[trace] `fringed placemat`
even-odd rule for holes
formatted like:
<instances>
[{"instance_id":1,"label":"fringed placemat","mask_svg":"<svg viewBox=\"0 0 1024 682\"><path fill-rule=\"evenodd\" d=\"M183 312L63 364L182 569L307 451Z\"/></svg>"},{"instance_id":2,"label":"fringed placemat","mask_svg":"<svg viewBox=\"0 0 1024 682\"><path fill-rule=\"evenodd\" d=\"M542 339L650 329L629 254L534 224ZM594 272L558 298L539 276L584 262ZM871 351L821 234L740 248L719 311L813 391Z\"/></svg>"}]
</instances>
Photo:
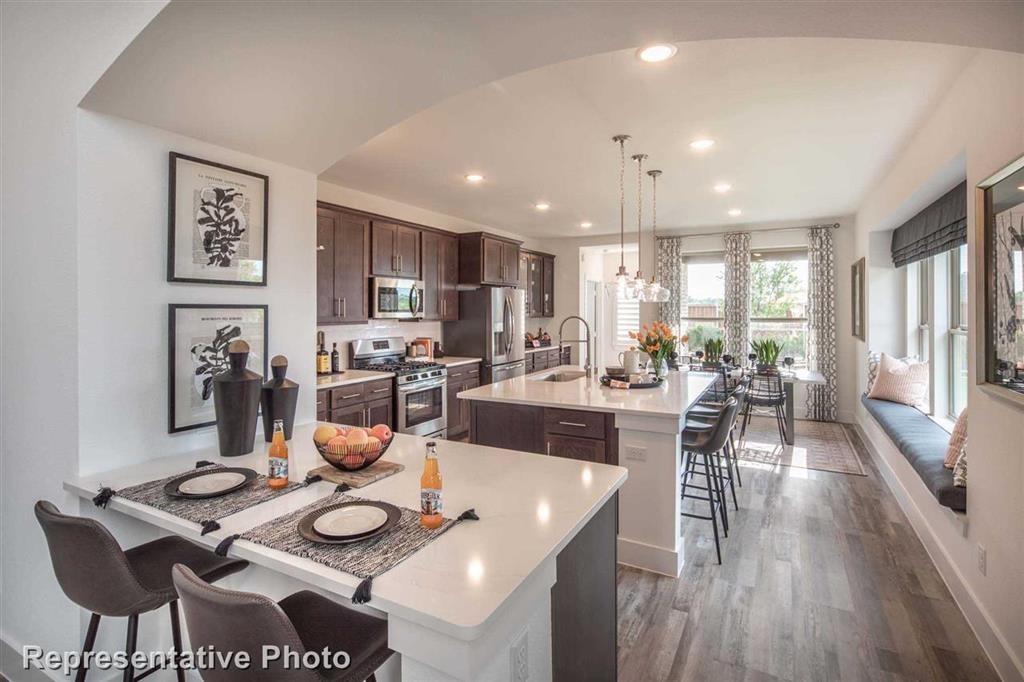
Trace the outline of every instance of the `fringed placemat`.
<instances>
[{"instance_id":1,"label":"fringed placemat","mask_svg":"<svg viewBox=\"0 0 1024 682\"><path fill-rule=\"evenodd\" d=\"M305 558L363 579L351 599L356 604L367 603L371 597L372 580L399 564L420 549L465 520L475 520L479 518L471 508L455 519L445 518L438 529L427 529L420 524L420 512L399 506L401 518L395 527L379 536L357 543L342 545L316 543L302 537L297 530L298 522L308 514L327 506L344 502L367 501L363 498L337 493L253 528L240 535L230 537L221 542L216 551L225 557L232 542L238 538Z\"/></svg>"},{"instance_id":2,"label":"fringed placemat","mask_svg":"<svg viewBox=\"0 0 1024 682\"><path fill-rule=\"evenodd\" d=\"M225 466L205 461L199 461L193 470L184 471L170 476L124 488L116 491L104 486L93 499L94 505L105 508L111 497L117 496L158 509L201 526L203 535L219 529L218 520L320 480L320 477L308 476L303 482L289 482L284 488L272 489L267 485L267 476L260 474L248 485L236 491L217 497L192 499L169 496L164 490L166 484L177 478L201 469L216 470Z\"/></svg>"},{"instance_id":3,"label":"fringed placemat","mask_svg":"<svg viewBox=\"0 0 1024 682\"><path fill-rule=\"evenodd\" d=\"M379 460L366 468L358 471L342 471L329 464L310 470L308 475L318 475L324 480L337 484L345 484L352 488L361 488L387 477L399 473L405 469L404 465L383 460Z\"/></svg>"}]
</instances>

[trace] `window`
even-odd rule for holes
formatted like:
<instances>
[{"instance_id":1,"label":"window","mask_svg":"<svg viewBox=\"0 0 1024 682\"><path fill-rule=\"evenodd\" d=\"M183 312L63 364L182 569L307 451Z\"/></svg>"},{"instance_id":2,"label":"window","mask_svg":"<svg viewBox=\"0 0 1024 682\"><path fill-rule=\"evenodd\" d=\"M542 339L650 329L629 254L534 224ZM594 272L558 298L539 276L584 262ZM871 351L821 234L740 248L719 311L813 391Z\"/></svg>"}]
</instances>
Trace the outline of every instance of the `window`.
<instances>
[{"instance_id":1,"label":"window","mask_svg":"<svg viewBox=\"0 0 1024 682\"><path fill-rule=\"evenodd\" d=\"M794 357L795 366L807 366L807 321L806 314L808 290L808 263L806 250L755 253L752 258L750 276L751 300L750 333L752 339L772 338L783 343L782 357Z\"/></svg>"},{"instance_id":2,"label":"window","mask_svg":"<svg viewBox=\"0 0 1024 682\"><path fill-rule=\"evenodd\" d=\"M932 281L931 277L932 263L932 257L917 263L916 273L917 279L917 356L923 362L929 362L931 316L931 297Z\"/></svg>"},{"instance_id":3,"label":"window","mask_svg":"<svg viewBox=\"0 0 1024 682\"><path fill-rule=\"evenodd\" d=\"M622 298L616 291L615 318L615 346L621 349L636 345L636 341L629 338L629 332L640 330L640 309L638 301Z\"/></svg>"},{"instance_id":4,"label":"window","mask_svg":"<svg viewBox=\"0 0 1024 682\"><path fill-rule=\"evenodd\" d=\"M701 349L706 341L713 338L721 338L724 334L724 254L717 254L687 256L684 261L686 289L686 297L682 304L682 316L680 320L681 333L689 335L688 348L695 350Z\"/></svg>"},{"instance_id":5,"label":"window","mask_svg":"<svg viewBox=\"0 0 1024 682\"><path fill-rule=\"evenodd\" d=\"M949 267L950 271L948 293L950 311L949 338L949 396L948 400L949 416L955 419L966 405L968 385L968 342L967 338L968 324L968 278L968 262L966 245L962 245L949 253Z\"/></svg>"}]
</instances>

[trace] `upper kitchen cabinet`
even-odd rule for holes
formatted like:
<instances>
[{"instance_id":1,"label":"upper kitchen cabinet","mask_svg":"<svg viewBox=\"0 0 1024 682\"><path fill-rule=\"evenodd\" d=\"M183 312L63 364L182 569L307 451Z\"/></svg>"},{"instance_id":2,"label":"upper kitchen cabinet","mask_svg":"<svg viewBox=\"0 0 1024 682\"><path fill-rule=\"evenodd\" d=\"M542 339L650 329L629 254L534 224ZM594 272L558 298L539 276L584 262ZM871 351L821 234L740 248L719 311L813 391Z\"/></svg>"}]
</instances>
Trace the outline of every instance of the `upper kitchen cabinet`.
<instances>
[{"instance_id":1,"label":"upper kitchen cabinet","mask_svg":"<svg viewBox=\"0 0 1024 682\"><path fill-rule=\"evenodd\" d=\"M458 257L458 241L456 237L431 231L423 230L422 235L422 279L424 283L424 319L431 320L451 321L458 319L458 294L457 290L459 266Z\"/></svg>"},{"instance_id":2,"label":"upper kitchen cabinet","mask_svg":"<svg viewBox=\"0 0 1024 682\"><path fill-rule=\"evenodd\" d=\"M371 274L378 276L386 276L413 279L420 279L421 271L420 263L421 233L419 229L404 225L377 220L372 220L371 256Z\"/></svg>"},{"instance_id":3,"label":"upper kitchen cabinet","mask_svg":"<svg viewBox=\"0 0 1024 682\"><path fill-rule=\"evenodd\" d=\"M529 283L529 267L530 253L521 249L519 259L519 280L517 284L518 288L524 291L525 297L525 309L527 317L531 315L530 310L531 293Z\"/></svg>"},{"instance_id":4,"label":"upper kitchen cabinet","mask_svg":"<svg viewBox=\"0 0 1024 682\"><path fill-rule=\"evenodd\" d=\"M366 322L368 318L368 298L367 287L368 267L366 255L370 237L370 220L357 214L349 213L327 204L317 203L317 324L338 324Z\"/></svg>"},{"instance_id":5,"label":"upper kitchen cabinet","mask_svg":"<svg viewBox=\"0 0 1024 682\"><path fill-rule=\"evenodd\" d=\"M526 289L526 311L528 317L554 317L554 255L523 250L520 264L524 263L527 270L522 286Z\"/></svg>"},{"instance_id":6,"label":"upper kitchen cabinet","mask_svg":"<svg viewBox=\"0 0 1024 682\"><path fill-rule=\"evenodd\" d=\"M542 278L543 282L542 291L542 317L554 317L554 256L544 254L542 257Z\"/></svg>"},{"instance_id":7,"label":"upper kitchen cabinet","mask_svg":"<svg viewBox=\"0 0 1024 682\"><path fill-rule=\"evenodd\" d=\"M459 236L459 282L463 284L478 284L500 286L515 286L519 285L520 247L521 242L485 233L467 233Z\"/></svg>"}]
</instances>

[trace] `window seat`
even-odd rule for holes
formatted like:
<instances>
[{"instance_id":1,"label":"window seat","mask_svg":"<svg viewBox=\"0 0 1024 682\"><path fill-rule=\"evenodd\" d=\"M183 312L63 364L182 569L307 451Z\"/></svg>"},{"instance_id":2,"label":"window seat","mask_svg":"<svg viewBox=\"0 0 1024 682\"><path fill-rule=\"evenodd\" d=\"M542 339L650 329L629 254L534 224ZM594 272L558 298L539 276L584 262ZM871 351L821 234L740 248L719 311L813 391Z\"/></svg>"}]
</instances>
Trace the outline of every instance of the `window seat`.
<instances>
[{"instance_id":1,"label":"window seat","mask_svg":"<svg viewBox=\"0 0 1024 682\"><path fill-rule=\"evenodd\" d=\"M951 435L929 417L913 407L889 401L874 399L862 395L861 402L907 460L940 504L958 512L966 512L966 488L954 486L952 471L944 467L944 459Z\"/></svg>"}]
</instances>

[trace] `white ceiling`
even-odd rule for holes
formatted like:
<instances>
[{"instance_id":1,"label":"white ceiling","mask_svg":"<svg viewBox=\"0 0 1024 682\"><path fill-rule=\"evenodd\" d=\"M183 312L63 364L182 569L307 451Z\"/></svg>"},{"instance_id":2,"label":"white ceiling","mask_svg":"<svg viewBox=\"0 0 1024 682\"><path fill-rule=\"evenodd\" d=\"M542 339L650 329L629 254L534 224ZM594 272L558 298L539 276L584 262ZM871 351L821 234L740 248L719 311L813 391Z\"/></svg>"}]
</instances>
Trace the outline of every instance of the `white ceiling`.
<instances>
[{"instance_id":1,"label":"white ceiling","mask_svg":"<svg viewBox=\"0 0 1024 682\"><path fill-rule=\"evenodd\" d=\"M618 149L609 138L618 132L634 136L627 145L627 228L636 225L636 167L628 155L641 151L649 155L646 168L660 168L658 218L664 228L807 219L852 214L893 156L975 53L975 49L893 41L780 38L708 41L680 44L676 58L661 64L643 64L628 50L581 58L513 76L467 91L401 122L357 149L325 172L321 179L480 223L538 237L618 232ZM699 136L717 140L711 151L696 154L687 144ZM463 178L469 171L484 173L486 182L472 187ZM721 196L711 190L719 180L732 183L733 191ZM645 176L645 228L650 214L650 180ZM532 207L544 199L552 208L543 214ZM585 219L595 223L587 232L577 226ZM728 217L731 207L742 208L742 217Z\"/></svg>"}]
</instances>

